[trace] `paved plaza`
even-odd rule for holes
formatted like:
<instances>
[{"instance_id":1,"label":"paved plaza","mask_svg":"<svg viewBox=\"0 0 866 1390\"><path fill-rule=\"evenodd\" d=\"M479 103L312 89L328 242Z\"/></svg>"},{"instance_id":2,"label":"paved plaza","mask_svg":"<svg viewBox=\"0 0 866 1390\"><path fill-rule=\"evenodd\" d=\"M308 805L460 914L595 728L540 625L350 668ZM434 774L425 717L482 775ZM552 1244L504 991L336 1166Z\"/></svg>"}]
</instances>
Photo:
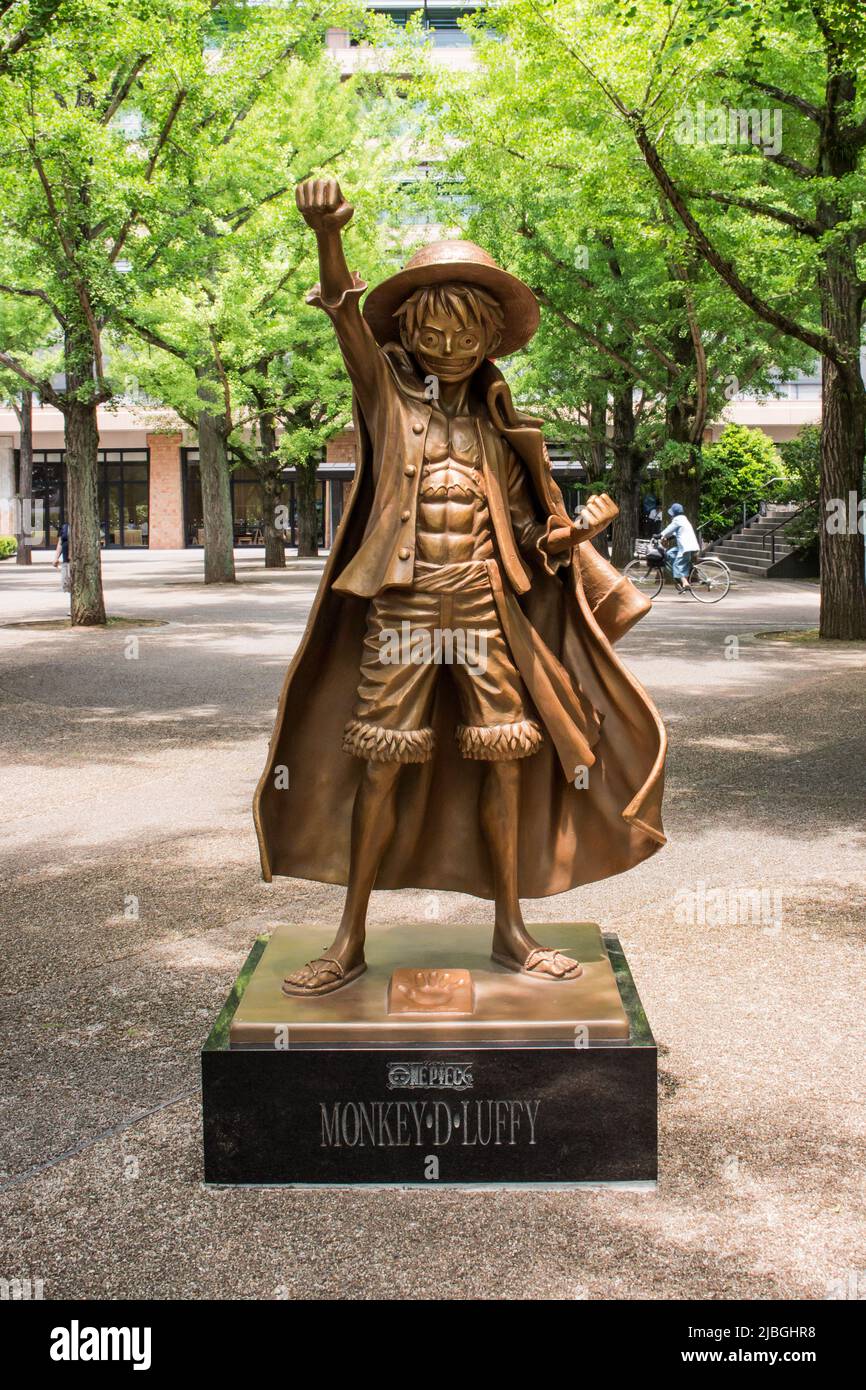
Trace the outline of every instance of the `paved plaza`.
<instances>
[{"instance_id":1,"label":"paved plaza","mask_svg":"<svg viewBox=\"0 0 866 1390\"><path fill-rule=\"evenodd\" d=\"M595 920L620 935L660 1048L660 1179L658 1191L207 1190L200 1183L199 1050L257 933L287 919L321 923L324 946L341 907L342 889L291 880L261 884L250 807L287 661L301 635L322 563L292 560L286 572L265 573L259 551L241 553L237 586L203 587L200 551L104 556L109 613L162 623L80 632L33 625L69 611L56 572L42 555L29 570L0 564L0 673L3 1083L0 1092L0 1276L43 1279L46 1298L106 1298L812 1298L866 1289L863 953L866 912L866 647L756 638L764 630L815 628L819 593L814 583L739 580L724 603L706 609L669 589L618 650L659 704L671 735L665 822L670 845L625 876L526 906L527 921ZM430 917L430 893L374 894L370 923ZM454 894L436 894L439 920L487 921L491 905Z\"/></svg>"}]
</instances>

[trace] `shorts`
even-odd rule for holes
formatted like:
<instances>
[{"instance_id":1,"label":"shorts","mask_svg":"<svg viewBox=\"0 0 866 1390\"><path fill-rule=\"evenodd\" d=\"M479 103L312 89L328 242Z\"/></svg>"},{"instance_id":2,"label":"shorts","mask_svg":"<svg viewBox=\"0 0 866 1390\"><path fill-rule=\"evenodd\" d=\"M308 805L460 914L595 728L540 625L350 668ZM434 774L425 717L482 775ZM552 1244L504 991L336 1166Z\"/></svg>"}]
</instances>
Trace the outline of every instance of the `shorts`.
<instances>
[{"instance_id":1,"label":"shorts","mask_svg":"<svg viewBox=\"0 0 866 1390\"><path fill-rule=\"evenodd\" d=\"M386 590L370 602L356 707L344 731L343 751L372 762L422 763L432 759L435 740L429 721L435 690L446 666L455 684L462 718L455 734L463 758L487 761L513 760L535 754L544 739L538 722L528 715L526 692L503 633L485 560L445 566L417 566L413 588Z\"/></svg>"}]
</instances>

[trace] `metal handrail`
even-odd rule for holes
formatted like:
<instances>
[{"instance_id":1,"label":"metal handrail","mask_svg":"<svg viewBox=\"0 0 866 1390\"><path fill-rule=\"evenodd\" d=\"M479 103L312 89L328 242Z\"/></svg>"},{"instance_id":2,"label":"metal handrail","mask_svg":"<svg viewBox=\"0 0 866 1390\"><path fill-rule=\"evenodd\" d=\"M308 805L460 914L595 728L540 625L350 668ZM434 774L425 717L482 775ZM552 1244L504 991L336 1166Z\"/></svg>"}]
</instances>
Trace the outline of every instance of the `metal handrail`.
<instances>
[{"instance_id":1,"label":"metal handrail","mask_svg":"<svg viewBox=\"0 0 866 1390\"><path fill-rule=\"evenodd\" d=\"M805 511L818 505L818 498L804 502L794 511L782 519L775 525L764 532L762 540L762 548L766 548L768 536L770 538L771 558L771 567L775 565L776 533Z\"/></svg>"},{"instance_id":2,"label":"metal handrail","mask_svg":"<svg viewBox=\"0 0 866 1390\"><path fill-rule=\"evenodd\" d=\"M759 512L748 515L746 506L744 502L742 519L735 523L727 530L706 544L719 544L745 529L761 518ZM703 534L706 524L699 522L696 529L699 538L704 544Z\"/></svg>"},{"instance_id":3,"label":"metal handrail","mask_svg":"<svg viewBox=\"0 0 866 1390\"><path fill-rule=\"evenodd\" d=\"M783 475L776 475L760 483L749 499L743 498L740 503L736 505L736 510L741 512L741 518L720 536L715 538L711 543L716 544L731 537L739 530L744 530L762 518L766 513L760 509L766 507L765 495L768 489L777 483L788 481ZM704 526L699 523L696 528L698 535L702 536ZM754 505L759 509L750 515L748 509L749 505Z\"/></svg>"}]
</instances>

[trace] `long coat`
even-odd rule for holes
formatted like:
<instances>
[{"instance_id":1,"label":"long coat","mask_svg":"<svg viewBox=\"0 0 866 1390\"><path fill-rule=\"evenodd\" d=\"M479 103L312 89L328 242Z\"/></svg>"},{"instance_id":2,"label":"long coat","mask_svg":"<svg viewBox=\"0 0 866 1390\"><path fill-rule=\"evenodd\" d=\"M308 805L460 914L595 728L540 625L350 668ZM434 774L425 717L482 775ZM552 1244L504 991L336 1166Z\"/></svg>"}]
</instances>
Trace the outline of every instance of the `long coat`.
<instances>
[{"instance_id":1,"label":"long coat","mask_svg":"<svg viewBox=\"0 0 866 1390\"><path fill-rule=\"evenodd\" d=\"M537 421L517 414L500 371L488 363L474 378L486 488L501 582L496 600L507 639L547 738L538 753L522 761L517 887L524 898L550 895L621 872L648 858L665 842L661 814L666 739L661 719L647 694L616 657L612 644L648 609L648 602L586 541L557 569L527 566L516 545L503 484L510 449L523 461L541 524L562 525L565 513ZM404 352L390 348L381 352L384 375L374 402L355 399L356 476L304 634L285 679L266 765L253 801L264 879L282 875L334 883L347 883L353 801L365 765L341 749L342 733L355 701L369 598L383 587L406 587L412 579L415 508L430 406ZM453 686L443 671L431 715L437 749L431 762L404 766L397 787L397 828L379 869L377 889L414 887L493 897L491 866L479 823L478 800L484 763L460 758L452 733L459 719Z\"/></svg>"}]
</instances>

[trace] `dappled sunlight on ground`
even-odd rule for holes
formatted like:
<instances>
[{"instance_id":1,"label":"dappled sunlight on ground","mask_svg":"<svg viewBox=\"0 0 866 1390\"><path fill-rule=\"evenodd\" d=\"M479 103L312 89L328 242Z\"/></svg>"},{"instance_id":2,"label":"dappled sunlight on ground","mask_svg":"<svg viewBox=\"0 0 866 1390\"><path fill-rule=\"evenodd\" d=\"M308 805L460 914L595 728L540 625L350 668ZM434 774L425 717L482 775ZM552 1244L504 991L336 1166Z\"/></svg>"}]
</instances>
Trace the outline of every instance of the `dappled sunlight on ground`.
<instances>
[{"instance_id":1,"label":"dappled sunlight on ground","mask_svg":"<svg viewBox=\"0 0 866 1390\"><path fill-rule=\"evenodd\" d=\"M241 558L242 583L205 589L199 555L175 553L120 562L104 557L110 611L169 619L167 627L141 629L136 659L123 655L132 629L92 633L0 629L0 724L7 814L0 822L4 1045L10 1081L0 1101L2 1268L44 1276L47 1296L273 1297L282 1288L292 1296L495 1296L511 1289L535 1297L823 1298L830 1282L862 1268L866 1245L862 977L866 892L866 653L751 639L760 629L816 626L818 592L812 584L741 582L712 609L666 594L622 644L622 657L659 703L671 731L664 851L622 877L524 905L528 922L594 920L620 934L660 1047L661 1182L657 1193L204 1191L200 1185L199 1051L256 936L287 920L321 924L324 947L342 910L342 888L292 880L262 884L250 808L288 658L300 639L321 563L265 574L256 556ZM491 904L454 893L374 893L369 928L392 922L492 922ZM38 563L30 573L0 565L4 621L63 614L55 573Z\"/></svg>"}]
</instances>

